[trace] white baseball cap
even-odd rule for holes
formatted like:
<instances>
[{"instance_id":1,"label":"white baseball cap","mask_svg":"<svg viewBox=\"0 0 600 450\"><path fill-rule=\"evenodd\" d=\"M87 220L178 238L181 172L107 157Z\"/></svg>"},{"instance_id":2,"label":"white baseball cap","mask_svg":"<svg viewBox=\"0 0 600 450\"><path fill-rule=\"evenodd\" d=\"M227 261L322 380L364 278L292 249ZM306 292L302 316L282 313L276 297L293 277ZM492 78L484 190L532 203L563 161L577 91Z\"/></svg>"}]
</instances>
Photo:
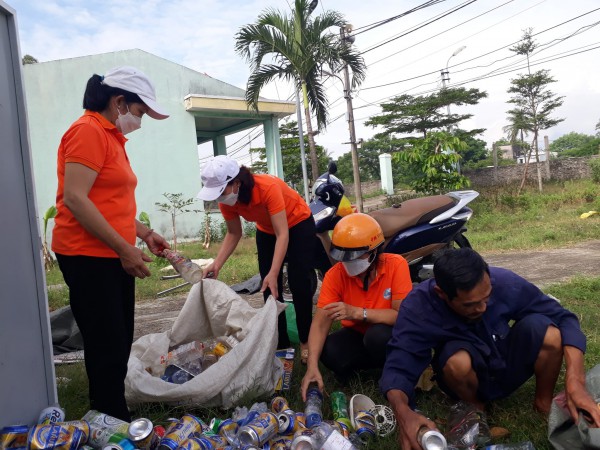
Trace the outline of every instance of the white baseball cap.
<instances>
[{"instance_id":1,"label":"white baseball cap","mask_svg":"<svg viewBox=\"0 0 600 450\"><path fill-rule=\"evenodd\" d=\"M115 88L119 88L132 93L137 94L140 98L149 108L148 115L153 118L160 120L168 118L169 114L156 102L156 96L154 86L148 77L141 71L130 66L121 66L109 70L104 76L102 83Z\"/></svg>"},{"instance_id":2,"label":"white baseball cap","mask_svg":"<svg viewBox=\"0 0 600 450\"><path fill-rule=\"evenodd\" d=\"M238 162L224 155L219 155L206 163L201 172L201 179L203 186L196 198L206 201L212 201L218 198L222 193L230 181L237 176L240 170Z\"/></svg>"}]
</instances>

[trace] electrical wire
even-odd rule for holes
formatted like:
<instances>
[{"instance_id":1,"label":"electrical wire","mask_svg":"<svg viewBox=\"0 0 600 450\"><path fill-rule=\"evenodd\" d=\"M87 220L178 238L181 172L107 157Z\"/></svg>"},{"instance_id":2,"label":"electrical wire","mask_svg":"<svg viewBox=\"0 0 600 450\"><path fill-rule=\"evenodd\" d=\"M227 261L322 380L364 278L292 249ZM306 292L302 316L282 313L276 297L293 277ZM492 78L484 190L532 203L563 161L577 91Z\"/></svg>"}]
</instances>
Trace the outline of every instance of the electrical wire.
<instances>
[{"instance_id":1,"label":"electrical wire","mask_svg":"<svg viewBox=\"0 0 600 450\"><path fill-rule=\"evenodd\" d=\"M458 11L471 4L479 0L470 0L439 17L431 20L427 22L423 25L419 27L412 30L406 32L400 35L383 42L375 46L361 52L360 51L361 56L368 52L369 52L398 39L412 33L445 17Z\"/></svg>"}]
</instances>

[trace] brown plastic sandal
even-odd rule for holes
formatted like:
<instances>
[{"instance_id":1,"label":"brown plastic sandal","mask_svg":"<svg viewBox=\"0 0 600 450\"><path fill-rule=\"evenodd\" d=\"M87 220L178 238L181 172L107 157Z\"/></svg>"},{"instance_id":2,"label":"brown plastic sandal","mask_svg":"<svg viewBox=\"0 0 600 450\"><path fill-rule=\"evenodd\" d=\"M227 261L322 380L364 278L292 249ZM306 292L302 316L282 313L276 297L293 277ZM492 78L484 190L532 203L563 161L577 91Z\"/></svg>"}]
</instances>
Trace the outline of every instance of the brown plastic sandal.
<instances>
[{"instance_id":1,"label":"brown plastic sandal","mask_svg":"<svg viewBox=\"0 0 600 450\"><path fill-rule=\"evenodd\" d=\"M305 365L307 364L308 354L308 349L303 349L305 350L301 350L301 362L304 366Z\"/></svg>"}]
</instances>

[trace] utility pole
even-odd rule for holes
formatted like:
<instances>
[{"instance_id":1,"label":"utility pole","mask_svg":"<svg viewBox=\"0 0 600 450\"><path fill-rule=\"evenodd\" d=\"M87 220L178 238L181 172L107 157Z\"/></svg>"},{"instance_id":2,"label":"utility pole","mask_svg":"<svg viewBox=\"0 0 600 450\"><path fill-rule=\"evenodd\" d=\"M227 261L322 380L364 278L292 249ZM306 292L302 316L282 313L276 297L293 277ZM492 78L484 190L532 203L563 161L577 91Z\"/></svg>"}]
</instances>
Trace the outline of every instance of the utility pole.
<instances>
[{"instance_id":1,"label":"utility pole","mask_svg":"<svg viewBox=\"0 0 600 450\"><path fill-rule=\"evenodd\" d=\"M363 203L360 180L358 154L357 145L354 122L353 109L348 66L345 62L343 69L344 73L344 96L346 100L348 118L347 118L350 136L351 153L353 169L354 187L356 199L356 205L358 212L363 212ZM347 32L351 32L352 28L349 24L340 28L340 38L344 41L351 43L352 37L347 36Z\"/></svg>"}]
</instances>

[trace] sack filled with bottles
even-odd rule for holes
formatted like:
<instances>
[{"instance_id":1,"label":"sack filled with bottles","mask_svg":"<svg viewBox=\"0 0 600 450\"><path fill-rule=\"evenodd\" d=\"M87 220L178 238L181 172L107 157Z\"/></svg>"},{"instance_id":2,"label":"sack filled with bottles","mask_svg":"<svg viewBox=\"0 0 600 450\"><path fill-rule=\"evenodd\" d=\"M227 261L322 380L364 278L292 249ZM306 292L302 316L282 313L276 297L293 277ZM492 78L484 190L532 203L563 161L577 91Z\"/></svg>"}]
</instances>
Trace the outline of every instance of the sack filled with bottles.
<instances>
[{"instance_id":1,"label":"sack filled with bottles","mask_svg":"<svg viewBox=\"0 0 600 450\"><path fill-rule=\"evenodd\" d=\"M281 362L275 355L277 340L277 316L286 306L271 297L262 308L255 309L225 284L217 280L206 279L192 287L184 305L170 331L143 336L133 343L125 385L128 404L154 401L192 405L233 407L241 397L258 396L272 393L282 370Z\"/></svg>"}]
</instances>

